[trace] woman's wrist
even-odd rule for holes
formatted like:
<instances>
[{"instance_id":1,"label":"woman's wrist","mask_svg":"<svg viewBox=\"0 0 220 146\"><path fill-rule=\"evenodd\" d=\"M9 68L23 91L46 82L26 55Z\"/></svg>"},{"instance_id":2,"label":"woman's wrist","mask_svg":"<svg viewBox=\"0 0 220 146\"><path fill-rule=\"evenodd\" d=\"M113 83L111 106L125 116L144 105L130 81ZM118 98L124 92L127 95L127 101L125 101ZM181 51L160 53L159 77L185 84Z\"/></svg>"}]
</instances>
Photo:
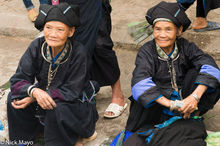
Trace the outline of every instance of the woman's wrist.
<instances>
[{"instance_id":1,"label":"woman's wrist","mask_svg":"<svg viewBox=\"0 0 220 146\"><path fill-rule=\"evenodd\" d=\"M36 86L34 85L32 85L28 87L27 92L29 96L30 97L34 98L33 93L36 88Z\"/></svg>"},{"instance_id":2,"label":"woman's wrist","mask_svg":"<svg viewBox=\"0 0 220 146\"><path fill-rule=\"evenodd\" d=\"M199 103L200 99L200 98L197 94L193 93L190 95L195 98L194 99L198 102L196 103Z\"/></svg>"},{"instance_id":3,"label":"woman's wrist","mask_svg":"<svg viewBox=\"0 0 220 146\"><path fill-rule=\"evenodd\" d=\"M163 96L159 98L155 101L158 103L168 108L169 108L171 104L171 100L167 99L167 98Z\"/></svg>"}]
</instances>

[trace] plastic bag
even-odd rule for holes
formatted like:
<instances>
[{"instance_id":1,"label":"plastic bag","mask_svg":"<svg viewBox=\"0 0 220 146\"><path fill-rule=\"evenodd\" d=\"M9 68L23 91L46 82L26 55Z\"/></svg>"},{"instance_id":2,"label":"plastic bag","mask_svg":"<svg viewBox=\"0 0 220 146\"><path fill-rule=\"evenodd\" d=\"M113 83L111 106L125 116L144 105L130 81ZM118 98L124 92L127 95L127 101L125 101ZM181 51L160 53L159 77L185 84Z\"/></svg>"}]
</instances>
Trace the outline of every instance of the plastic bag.
<instances>
[{"instance_id":1,"label":"plastic bag","mask_svg":"<svg viewBox=\"0 0 220 146\"><path fill-rule=\"evenodd\" d=\"M213 132L215 133L208 134L207 138L206 139L207 146L220 146L220 132Z\"/></svg>"},{"instance_id":2,"label":"plastic bag","mask_svg":"<svg viewBox=\"0 0 220 146\"><path fill-rule=\"evenodd\" d=\"M4 141L9 140L8 135L8 128L7 113L7 107L6 103L7 101L7 97L9 90L1 90L0 99L0 112L1 110L0 115L0 141Z\"/></svg>"}]
</instances>

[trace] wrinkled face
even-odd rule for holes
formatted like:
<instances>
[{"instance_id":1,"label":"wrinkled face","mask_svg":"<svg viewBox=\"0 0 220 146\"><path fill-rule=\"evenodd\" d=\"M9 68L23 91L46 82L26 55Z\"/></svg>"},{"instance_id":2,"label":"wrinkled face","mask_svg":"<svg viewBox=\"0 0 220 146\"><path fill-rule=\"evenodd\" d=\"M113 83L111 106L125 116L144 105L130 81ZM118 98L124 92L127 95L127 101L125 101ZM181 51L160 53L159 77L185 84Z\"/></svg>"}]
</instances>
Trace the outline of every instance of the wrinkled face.
<instances>
[{"instance_id":1,"label":"wrinkled face","mask_svg":"<svg viewBox=\"0 0 220 146\"><path fill-rule=\"evenodd\" d=\"M67 40L67 38L72 36L75 30L75 27L71 28L65 24L61 22L57 21L51 21L47 22L44 26L44 36L47 43L50 47L55 48L60 48L64 47L65 43Z\"/></svg>"},{"instance_id":2,"label":"wrinkled face","mask_svg":"<svg viewBox=\"0 0 220 146\"><path fill-rule=\"evenodd\" d=\"M153 34L156 42L161 48L166 50L173 49L174 44L176 40L177 36L181 35L182 31L182 27L178 28L171 22L163 21L159 21L157 22L156 22L153 28Z\"/></svg>"}]
</instances>

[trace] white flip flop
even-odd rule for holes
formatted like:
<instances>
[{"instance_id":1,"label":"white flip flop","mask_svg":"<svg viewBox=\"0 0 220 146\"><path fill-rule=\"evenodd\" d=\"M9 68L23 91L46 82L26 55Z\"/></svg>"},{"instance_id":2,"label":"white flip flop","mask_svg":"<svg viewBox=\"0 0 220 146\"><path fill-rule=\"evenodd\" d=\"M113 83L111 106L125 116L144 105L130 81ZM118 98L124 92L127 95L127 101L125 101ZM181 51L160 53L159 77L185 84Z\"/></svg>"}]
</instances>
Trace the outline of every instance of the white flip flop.
<instances>
[{"instance_id":1,"label":"white flip flop","mask_svg":"<svg viewBox=\"0 0 220 146\"><path fill-rule=\"evenodd\" d=\"M110 104L109 105L105 111L104 117L109 118L115 118L119 116L123 113L127 106L127 104L126 102L124 106L119 106L119 105L115 103L112 103ZM111 112L115 115L107 115L106 112Z\"/></svg>"}]
</instances>

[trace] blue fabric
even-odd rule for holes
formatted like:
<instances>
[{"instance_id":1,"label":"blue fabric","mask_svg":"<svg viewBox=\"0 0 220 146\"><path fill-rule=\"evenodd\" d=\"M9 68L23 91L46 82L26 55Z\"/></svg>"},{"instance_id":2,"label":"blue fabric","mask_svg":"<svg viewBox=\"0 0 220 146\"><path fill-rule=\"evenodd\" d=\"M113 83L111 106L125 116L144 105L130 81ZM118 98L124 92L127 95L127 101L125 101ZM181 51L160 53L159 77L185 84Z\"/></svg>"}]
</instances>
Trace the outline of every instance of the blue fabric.
<instances>
[{"instance_id":1,"label":"blue fabric","mask_svg":"<svg viewBox=\"0 0 220 146\"><path fill-rule=\"evenodd\" d=\"M170 52L172 53L168 54L169 58L171 56L175 49L175 48Z\"/></svg>"},{"instance_id":2,"label":"blue fabric","mask_svg":"<svg viewBox=\"0 0 220 146\"><path fill-rule=\"evenodd\" d=\"M205 2L205 0L203 0L203 7L206 14Z\"/></svg>"},{"instance_id":3,"label":"blue fabric","mask_svg":"<svg viewBox=\"0 0 220 146\"><path fill-rule=\"evenodd\" d=\"M111 146L116 146L118 139L120 136L122 132L124 132L124 131L120 132L114 139L110 145ZM127 140L133 133L134 132L126 131L125 132L125 136L124 137L123 142Z\"/></svg>"},{"instance_id":4,"label":"blue fabric","mask_svg":"<svg viewBox=\"0 0 220 146\"><path fill-rule=\"evenodd\" d=\"M163 111L164 114L167 115L174 116L174 113L169 110L168 108L164 108Z\"/></svg>"},{"instance_id":5,"label":"blue fabric","mask_svg":"<svg viewBox=\"0 0 220 146\"><path fill-rule=\"evenodd\" d=\"M143 107L148 108L154 105L155 104L156 104L154 101L163 96L161 95L156 98L147 103L147 104Z\"/></svg>"},{"instance_id":6,"label":"blue fabric","mask_svg":"<svg viewBox=\"0 0 220 146\"><path fill-rule=\"evenodd\" d=\"M174 90L170 97L171 100L180 100L181 99L177 91ZM168 109L169 108L164 107L163 112L166 116L167 115L174 116L175 114Z\"/></svg>"},{"instance_id":7,"label":"blue fabric","mask_svg":"<svg viewBox=\"0 0 220 146\"><path fill-rule=\"evenodd\" d=\"M174 90L172 94L171 95L171 100L180 100L181 99L179 93L178 92Z\"/></svg>"},{"instance_id":8,"label":"blue fabric","mask_svg":"<svg viewBox=\"0 0 220 146\"><path fill-rule=\"evenodd\" d=\"M195 0L177 0L177 3L194 3Z\"/></svg>"},{"instance_id":9,"label":"blue fabric","mask_svg":"<svg viewBox=\"0 0 220 146\"><path fill-rule=\"evenodd\" d=\"M166 127L176 121L180 119L182 119L182 117L178 116L174 116L176 117L173 117L166 121L161 124L155 125L155 127L160 128L158 129Z\"/></svg>"},{"instance_id":10,"label":"blue fabric","mask_svg":"<svg viewBox=\"0 0 220 146\"><path fill-rule=\"evenodd\" d=\"M54 63L60 55L62 53L63 50L60 51L54 58L52 57L52 68L55 68L55 64ZM50 52L52 54L52 49L50 48ZM52 55L51 56L52 56Z\"/></svg>"},{"instance_id":11,"label":"blue fabric","mask_svg":"<svg viewBox=\"0 0 220 146\"><path fill-rule=\"evenodd\" d=\"M218 81L219 83L220 81L220 70L210 65L203 65L200 70L201 74L202 73L208 74L215 77Z\"/></svg>"},{"instance_id":12,"label":"blue fabric","mask_svg":"<svg viewBox=\"0 0 220 146\"><path fill-rule=\"evenodd\" d=\"M3 131L4 129L3 123L0 121L0 131Z\"/></svg>"},{"instance_id":13,"label":"blue fabric","mask_svg":"<svg viewBox=\"0 0 220 146\"><path fill-rule=\"evenodd\" d=\"M145 142L149 143L152 138L154 134L153 132L149 137L146 138Z\"/></svg>"},{"instance_id":14,"label":"blue fabric","mask_svg":"<svg viewBox=\"0 0 220 146\"><path fill-rule=\"evenodd\" d=\"M23 0L23 2L27 10L31 10L29 9L34 8L34 6L31 0ZM39 0L40 4L48 4L48 0Z\"/></svg>"},{"instance_id":15,"label":"blue fabric","mask_svg":"<svg viewBox=\"0 0 220 146\"><path fill-rule=\"evenodd\" d=\"M132 88L132 92L133 98L137 101L140 95L142 95L144 92L153 87L157 85L152 81L152 77L148 77L150 78L147 78L143 80L142 80L135 84Z\"/></svg>"}]
</instances>

